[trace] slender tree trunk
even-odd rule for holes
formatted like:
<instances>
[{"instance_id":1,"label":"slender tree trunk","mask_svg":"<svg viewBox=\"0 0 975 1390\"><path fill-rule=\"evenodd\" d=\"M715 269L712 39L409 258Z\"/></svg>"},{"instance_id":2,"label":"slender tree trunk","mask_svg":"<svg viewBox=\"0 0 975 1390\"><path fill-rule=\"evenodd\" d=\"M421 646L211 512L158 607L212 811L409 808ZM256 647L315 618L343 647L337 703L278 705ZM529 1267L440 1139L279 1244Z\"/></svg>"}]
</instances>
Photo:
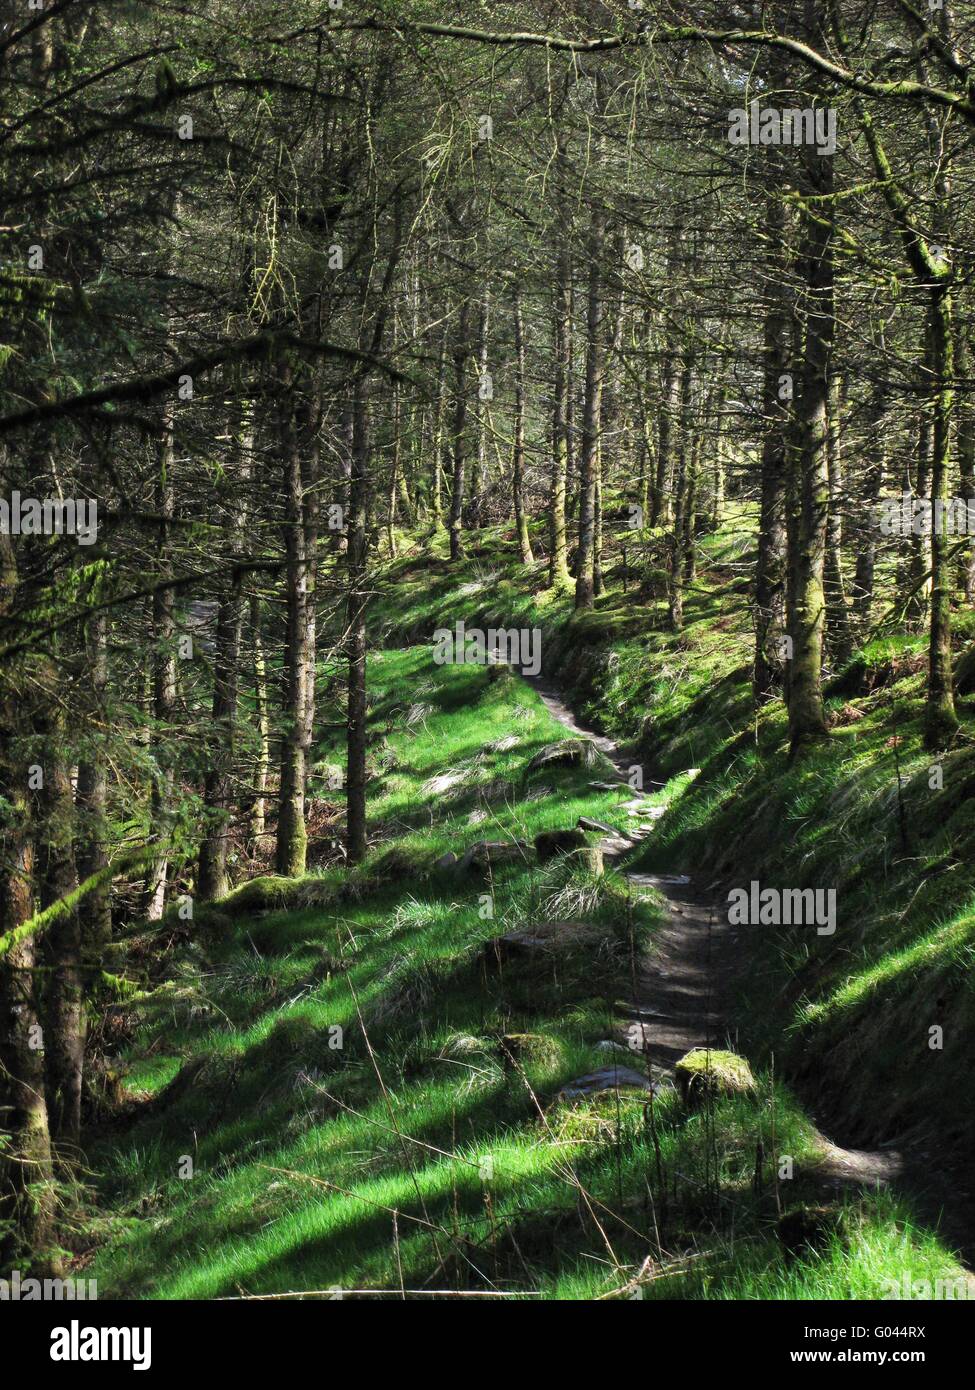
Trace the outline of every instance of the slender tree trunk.
<instances>
[{"instance_id":1,"label":"slender tree trunk","mask_svg":"<svg viewBox=\"0 0 975 1390\"><path fill-rule=\"evenodd\" d=\"M702 515L706 515L708 531L713 532L719 528L723 514L725 486L724 459L726 444L726 421L728 417L728 388L724 385L717 385L710 395L707 418L703 426L702 448L699 458L698 477L702 487L706 484L707 508L701 507Z\"/></svg>"},{"instance_id":2,"label":"slender tree trunk","mask_svg":"<svg viewBox=\"0 0 975 1390\"><path fill-rule=\"evenodd\" d=\"M683 552L683 578L686 584L692 583L696 577L696 540L698 517L699 462L702 445L702 435L699 429L694 435L687 475L686 502L684 511L682 544Z\"/></svg>"},{"instance_id":3,"label":"slender tree trunk","mask_svg":"<svg viewBox=\"0 0 975 1390\"><path fill-rule=\"evenodd\" d=\"M234 569L219 599L216 631L211 725L203 802L209 826L200 848L197 892L203 901L221 898L229 891L228 857L233 775L237 740L237 713L240 659L244 611L241 573ZM239 554L247 520L246 494L253 477L254 430L252 420L246 418L239 444L239 476L235 479L238 499L231 502L228 512L232 557Z\"/></svg>"},{"instance_id":4,"label":"slender tree trunk","mask_svg":"<svg viewBox=\"0 0 975 1390\"><path fill-rule=\"evenodd\" d=\"M837 663L843 664L852 652L853 639L842 565L842 515L843 481L841 445L842 441L842 388L840 375L833 373L829 384L827 445L829 492L829 509L824 577L827 640Z\"/></svg>"},{"instance_id":5,"label":"slender tree trunk","mask_svg":"<svg viewBox=\"0 0 975 1390\"><path fill-rule=\"evenodd\" d=\"M669 347L665 353L662 375L662 401L658 420L656 473L652 493L650 523L651 527L668 525L671 519L671 480L673 471L672 444L673 426L679 415L681 380L678 353Z\"/></svg>"},{"instance_id":6,"label":"slender tree trunk","mask_svg":"<svg viewBox=\"0 0 975 1390\"><path fill-rule=\"evenodd\" d=\"M405 519L407 526L414 526L415 513L410 491L410 486L414 484L417 472L415 451L418 445L422 445L422 412L418 405L409 412L410 424L407 437L410 443L410 448L406 455L406 461L400 472L398 482L398 493L399 511Z\"/></svg>"},{"instance_id":7,"label":"slender tree trunk","mask_svg":"<svg viewBox=\"0 0 975 1390\"><path fill-rule=\"evenodd\" d=\"M174 776L169 734L175 708L177 688L175 639L175 594L172 588L156 589L152 602L153 656L152 697L153 728L150 741L154 762L150 801L150 841L158 849L151 859L146 888L146 916L149 921L159 921L165 911L169 870L169 852L168 841L171 823ZM175 515L174 452L175 398L169 398L163 407L159 440L156 492L156 509L160 518L157 557L157 571L160 581L171 577L170 524Z\"/></svg>"},{"instance_id":8,"label":"slender tree trunk","mask_svg":"<svg viewBox=\"0 0 975 1390\"><path fill-rule=\"evenodd\" d=\"M445 435L447 342L445 330L441 335L439 345L435 400L433 409L432 424L431 454L433 470L432 485L432 510L435 524L439 526L443 519L442 466Z\"/></svg>"},{"instance_id":9,"label":"slender tree trunk","mask_svg":"<svg viewBox=\"0 0 975 1390\"><path fill-rule=\"evenodd\" d=\"M693 364L689 354L684 360L680 375L680 407L678 425L678 442L673 483L674 506L671 525L667 540L668 599L670 627L676 633L683 631L685 517L688 503L687 488L688 451L690 439L690 420L693 385Z\"/></svg>"},{"instance_id":10,"label":"slender tree trunk","mask_svg":"<svg viewBox=\"0 0 975 1390\"><path fill-rule=\"evenodd\" d=\"M530 541L525 500L525 350L523 316L520 296L516 287L513 297L513 318L515 353L515 397L513 459L513 499L516 529L521 563L530 565L534 559Z\"/></svg>"},{"instance_id":11,"label":"slender tree trunk","mask_svg":"<svg viewBox=\"0 0 975 1390\"><path fill-rule=\"evenodd\" d=\"M931 750L943 747L956 731L958 724L954 701L950 622L951 618L951 569L948 559L949 547L945 524L935 525L935 509L932 505L931 558L931 596L928 687L925 720L925 743ZM950 468L950 433L954 394L954 339L950 280L937 281L930 295L931 319L932 372L934 387L931 474L931 504L941 500L943 517L947 515Z\"/></svg>"},{"instance_id":12,"label":"slender tree trunk","mask_svg":"<svg viewBox=\"0 0 975 1390\"><path fill-rule=\"evenodd\" d=\"M346 851L349 862L356 863L363 859L367 850L366 782L367 727L366 674L366 633L369 483L368 380L360 376L356 381L354 404L354 437L352 483L349 520L347 628L348 636L347 774L346 779L347 811Z\"/></svg>"},{"instance_id":13,"label":"slender tree trunk","mask_svg":"<svg viewBox=\"0 0 975 1390\"><path fill-rule=\"evenodd\" d=\"M608 450L618 472L626 473L622 463L622 390L620 382L622 345L624 328L624 299L622 288L616 298L613 314L613 327L605 386L601 401L599 439L596 456L596 468L593 572L595 597L604 593L603 554L603 488ZM624 249L621 238L615 247L618 257L622 262Z\"/></svg>"},{"instance_id":14,"label":"slender tree trunk","mask_svg":"<svg viewBox=\"0 0 975 1390\"><path fill-rule=\"evenodd\" d=\"M257 759L254 771L254 787L249 819L252 856L256 856L260 847L260 840L265 835L267 781L270 761L269 721L266 663L263 636L260 598L256 595L250 595L250 624L252 637L254 706L257 738Z\"/></svg>"},{"instance_id":15,"label":"slender tree trunk","mask_svg":"<svg viewBox=\"0 0 975 1390\"><path fill-rule=\"evenodd\" d=\"M488 482L488 448L490 417L489 364L490 294L485 288L481 306L478 331L479 342L478 355L480 408L478 412L478 425L477 440L478 448L477 463L473 483L470 511L473 525L481 525L481 509Z\"/></svg>"},{"instance_id":16,"label":"slender tree trunk","mask_svg":"<svg viewBox=\"0 0 975 1390\"><path fill-rule=\"evenodd\" d=\"M580 493L579 537L577 551L575 609L591 609L594 597L595 505L597 453L601 415L602 378L603 368L600 338L601 316L600 292L601 288L600 259L604 222L603 214L597 210L593 215L589 244L590 265L587 304L586 364L584 409L579 459Z\"/></svg>"},{"instance_id":17,"label":"slender tree trunk","mask_svg":"<svg viewBox=\"0 0 975 1390\"><path fill-rule=\"evenodd\" d=\"M94 752L79 761L76 795L78 842L76 854L79 880L85 881L106 867L108 862L108 832L106 824L107 790L106 760L97 747ZM102 966L105 948L110 944L112 933L111 888L106 882L87 893L79 905L83 957L89 983ZM91 718L104 726L106 719L104 703L108 682L108 620L105 612L92 617L86 626L87 665L91 684Z\"/></svg>"},{"instance_id":18,"label":"slender tree trunk","mask_svg":"<svg viewBox=\"0 0 975 1390\"><path fill-rule=\"evenodd\" d=\"M66 1162L78 1158L81 1129L81 1106L85 1037L80 921L77 908L60 909L47 930L45 958L51 969L45 1000L45 1061L50 1129ZM66 732L63 718L58 714L37 724L43 740L43 786L38 795L41 829L38 861L41 909L50 908L68 897L78 884L74 850L74 809L71 781L64 754ZM47 709L57 709L54 683L57 674L51 670L52 686L46 697Z\"/></svg>"},{"instance_id":19,"label":"slender tree trunk","mask_svg":"<svg viewBox=\"0 0 975 1390\"><path fill-rule=\"evenodd\" d=\"M907 625L916 631L922 632L927 624L931 589L930 533L912 531L909 539L909 562L905 571L899 575L907 590L908 598L904 612ZM917 441L916 467L912 479L909 462L906 467L905 490L913 492L920 499L931 499L931 464L933 441L933 421L928 399L924 398L920 407ZM932 344L929 330L926 336L925 375L932 365ZM922 389L927 397L927 384L922 381Z\"/></svg>"},{"instance_id":20,"label":"slender tree trunk","mask_svg":"<svg viewBox=\"0 0 975 1390\"><path fill-rule=\"evenodd\" d=\"M387 543L390 557L394 559L398 551L395 532L396 522L398 490L400 478L401 442L401 402L398 384L394 383L392 387L392 431L390 477L387 507Z\"/></svg>"},{"instance_id":21,"label":"slender tree trunk","mask_svg":"<svg viewBox=\"0 0 975 1390\"><path fill-rule=\"evenodd\" d=\"M794 753L809 741L827 735L822 690L822 665L825 618L824 567L829 505L828 451L828 380L835 328L831 222L806 216L803 268L806 341L800 405L802 433L799 486L795 605L792 617L793 656L788 694L790 740ZM807 170L811 192L824 197L832 193L832 161L813 154L808 157Z\"/></svg>"},{"instance_id":22,"label":"slender tree trunk","mask_svg":"<svg viewBox=\"0 0 975 1390\"><path fill-rule=\"evenodd\" d=\"M960 391L956 404L957 410L956 436L960 481L960 496L969 504L975 502L975 403L970 388ZM966 602L970 604L975 600L975 548L970 543L962 552L960 559L960 577L964 590ZM965 332L959 328L956 337L956 379L960 382L967 382L971 366L971 353L970 344Z\"/></svg>"},{"instance_id":23,"label":"slender tree trunk","mask_svg":"<svg viewBox=\"0 0 975 1390\"><path fill-rule=\"evenodd\" d=\"M668 526L671 520L670 484L673 471L672 438L679 411L681 382L680 357L672 324L668 322L663 331L663 358L661 374L661 389L657 428L656 468L651 500L650 527ZM667 264L667 286L676 286L678 282L681 228L673 228Z\"/></svg>"},{"instance_id":24,"label":"slender tree trunk","mask_svg":"<svg viewBox=\"0 0 975 1390\"><path fill-rule=\"evenodd\" d=\"M553 361L554 367L552 433L552 466L549 499L549 535L550 539L549 586L555 587L569 583L567 551L566 516L567 471L569 447L567 419L568 394L569 321L571 310L571 275L570 254L567 239L563 238L560 248L558 273L554 288L553 315Z\"/></svg>"},{"instance_id":25,"label":"slender tree trunk","mask_svg":"<svg viewBox=\"0 0 975 1390\"><path fill-rule=\"evenodd\" d=\"M861 640L869 627L873 599L876 556L877 508L883 487L886 470L886 398L884 388L878 387L870 418L868 439L865 444L860 513L862 518L858 532L856 562L852 590L853 608L858 636Z\"/></svg>"},{"instance_id":26,"label":"slender tree trunk","mask_svg":"<svg viewBox=\"0 0 975 1390\"><path fill-rule=\"evenodd\" d=\"M605 586L602 566L603 544L603 455L601 443L597 442L594 464L593 548L592 572L594 597L599 597L604 591Z\"/></svg>"},{"instance_id":27,"label":"slender tree trunk","mask_svg":"<svg viewBox=\"0 0 975 1390\"><path fill-rule=\"evenodd\" d=\"M764 426L761 461L761 494L755 600L756 616L756 641L752 686L756 704L770 700L782 686L785 654L782 643L786 635L786 573L787 549L786 498L787 444L792 403L788 384L794 381L790 356L792 340L783 288L785 269L785 213L781 200L773 194L766 201L767 248L765 267L764 374Z\"/></svg>"},{"instance_id":28,"label":"slender tree trunk","mask_svg":"<svg viewBox=\"0 0 975 1390\"><path fill-rule=\"evenodd\" d=\"M451 505L449 517L450 557L453 562L459 560L463 553L462 535L466 461L467 383L469 305L466 299L461 305L454 348L454 407L451 446L453 467Z\"/></svg>"},{"instance_id":29,"label":"slender tree trunk","mask_svg":"<svg viewBox=\"0 0 975 1390\"><path fill-rule=\"evenodd\" d=\"M295 383L289 369L283 382L282 445L286 499L286 564L285 581L287 616L285 659L285 736L282 748L279 809L275 866L280 875L295 876L305 873L307 856L307 834L305 820L305 783L309 742L307 703L309 688L309 664L314 664L314 641L309 602L311 581L307 541L302 464L304 407L296 399Z\"/></svg>"},{"instance_id":30,"label":"slender tree trunk","mask_svg":"<svg viewBox=\"0 0 975 1390\"><path fill-rule=\"evenodd\" d=\"M240 574L234 572L227 592L220 598L216 632L211 735L203 803L212 821L200 849L197 892L202 901L221 898L229 891L228 862L228 841L234 755L236 746L236 720L241 636L243 616Z\"/></svg>"}]
</instances>

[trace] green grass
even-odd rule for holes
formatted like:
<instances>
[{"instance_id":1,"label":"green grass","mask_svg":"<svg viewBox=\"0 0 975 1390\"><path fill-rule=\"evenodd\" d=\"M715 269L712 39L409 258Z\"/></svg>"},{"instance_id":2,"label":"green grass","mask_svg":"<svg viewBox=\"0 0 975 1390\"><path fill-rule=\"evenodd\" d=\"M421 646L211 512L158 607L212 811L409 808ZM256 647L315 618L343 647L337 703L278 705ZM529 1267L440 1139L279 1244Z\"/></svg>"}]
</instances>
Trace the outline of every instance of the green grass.
<instances>
[{"instance_id":1,"label":"green grass","mask_svg":"<svg viewBox=\"0 0 975 1390\"><path fill-rule=\"evenodd\" d=\"M749 619L737 564L743 552L739 517L710 539L680 638L666 631L662 602L625 596L608 563L609 589L590 616L573 618L570 597L545 591L543 567L514 564L510 532L485 533L459 571L437 556L407 554L386 568L371 616L376 644L369 671L371 854L361 867L329 866L296 883L269 878L244 885L174 942L172 928L135 930L122 948L147 988L120 1004L129 1038L121 1065L131 1113L104 1133L90 1155L105 1238L90 1257L102 1297L210 1297L308 1290L464 1289L529 1298L852 1298L881 1296L885 1280L955 1278L957 1261L905 1202L875 1191L827 1198L837 1219L826 1242L791 1254L778 1233L779 1214L823 1202L815 1130L792 1090L769 1078L810 1055L850 1085L850 1100L879 1131L892 1121L884 1058L921 1070L901 1035L918 986L971 1001L968 919L960 915L972 879L951 838L972 820L958 781L948 777L941 801L926 792L927 765L917 743L917 676L909 670L864 698L814 763L788 765L780 714L752 718L748 699ZM560 765L527 772L533 754L566 734L525 684L471 667L435 667L428 638L461 616L469 624L543 627L547 667L570 691L579 715L625 741L669 808L635 868L689 869L704 882L731 869L799 887L828 871L842 891L843 930L813 943L801 936L756 943L741 1043L759 1082L754 1094L720 1099L689 1115L669 1088L648 1107L636 1093L565 1104L557 1092L570 1079L606 1063L635 954L650 941L660 910L611 870L599 879L561 859L539 867L530 854L480 880L433 869L444 852L573 826L581 813L626 828L625 791L596 791L602 770ZM556 919L580 922L573 944L538 961L498 963L488 943L508 931ZM890 744L891 696L896 694L911 855L897 849L898 807ZM958 1004L961 1033L940 1055L953 1085L970 1030L969 1002ZM322 766L342 762L327 737L315 749ZM920 1088L920 1103L933 1113L944 1098ZM795 1177L776 1179L784 1155L794 1159Z\"/></svg>"}]
</instances>

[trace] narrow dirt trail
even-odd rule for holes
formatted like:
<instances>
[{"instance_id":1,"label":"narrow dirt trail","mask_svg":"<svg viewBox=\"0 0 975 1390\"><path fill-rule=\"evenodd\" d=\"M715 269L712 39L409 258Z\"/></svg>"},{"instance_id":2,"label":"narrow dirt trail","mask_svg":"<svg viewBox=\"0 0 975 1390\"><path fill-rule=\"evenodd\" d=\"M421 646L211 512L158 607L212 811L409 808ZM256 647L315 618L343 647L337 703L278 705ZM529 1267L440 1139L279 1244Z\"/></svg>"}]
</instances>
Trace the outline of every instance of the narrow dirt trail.
<instances>
[{"instance_id":1,"label":"narrow dirt trail","mask_svg":"<svg viewBox=\"0 0 975 1390\"><path fill-rule=\"evenodd\" d=\"M656 1071L670 1072L681 1056L694 1047L738 1048L730 1008L730 985L737 963L737 930L728 924L726 915L686 877L629 873L622 869L637 894L642 888L655 889L665 898L668 914L651 947L638 964L632 997L619 1001L618 1008L628 1040L634 1038L633 1028L641 1029L643 1046ZM825 1191L884 1186L896 1182L905 1172L904 1156L892 1149L869 1151L840 1148L821 1134L821 1158L814 1173ZM580 726L556 687L542 677L527 680L554 718L575 736L590 740L612 764L620 783L628 785L630 762L620 752L617 742ZM633 792L628 806L639 824L624 838L615 835L602 843L605 858L618 861L652 833L652 824L639 814L640 793Z\"/></svg>"},{"instance_id":2,"label":"narrow dirt trail","mask_svg":"<svg viewBox=\"0 0 975 1390\"><path fill-rule=\"evenodd\" d=\"M618 1007L628 1041L648 1054L654 1067L669 1072L680 1058L694 1047L724 1047L728 1045L727 1003L725 986L733 961L735 932L707 899L699 894L686 876L662 876L624 872L637 897L644 890L657 890L667 902L667 919L655 936L653 949L638 962L633 997L619 1001ZM652 820L640 806L642 794L629 788L629 763L614 740L581 727L553 684L539 677L528 681L552 716L574 735L591 741L613 765L618 781L630 791L631 800L622 806L637 824L624 837L613 835L601 843L605 859L620 860L652 832Z\"/></svg>"}]
</instances>

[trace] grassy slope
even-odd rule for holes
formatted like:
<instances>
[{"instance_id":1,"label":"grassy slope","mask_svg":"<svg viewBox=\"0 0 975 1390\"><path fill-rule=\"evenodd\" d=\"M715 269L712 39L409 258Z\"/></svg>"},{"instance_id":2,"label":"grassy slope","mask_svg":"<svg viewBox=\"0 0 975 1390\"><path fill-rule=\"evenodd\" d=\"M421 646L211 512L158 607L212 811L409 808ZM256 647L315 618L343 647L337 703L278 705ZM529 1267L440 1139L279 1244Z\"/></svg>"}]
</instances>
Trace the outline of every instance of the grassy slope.
<instances>
[{"instance_id":1,"label":"grassy slope","mask_svg":"<svg viewBox=\"0 0 975 1390\"><path fill-rule=\"evenodd\" d=\"M686 630L680 641L665 630L663 603L640 603L625 595L611 566L605 595L582 621L572 618L568 601L530 592L540 578L491 579L492 570L511 575L510 561L481 559L484 599L466 598L483 622L505 611L548 629L547 666L572 694L577 713L595 727L634 743L633 761L666 786L669 809L635 867L692 873L699 883L836 888L839 920L834 937L781 929L752 932L741 1010L747 1046L767 1058L772 1048L817 1101L816 1080L825 1082L827 1110L851 1142L875 1143L906 1134L937 1136L943 1155L969 1153L975 1140L975 1105L962 1099L970 1093L968 1056L975 1029L975 701L959 700L962 730L956 747L936 763L920 744L926 638L901 634L878 637L827 685L832 739L805 761L789 764L784 713L777 703L755 718L750 702L749 667L753 638L741 559L749 552L748 517L735 516L706 544L704 569L686 599ZM448 621L458 602L446 584L427 586L422 620ZM975 636L975 614L956 614L955 635L959 647ZM943 1049L928 1046L934 1026L943 1028Z\"/></svg>"},{"instance_id":2,"label":"grassy slope","mask_svg":"<svg viewBox=\"0 0 975 1390\"><path fill-rule=\"evenodd\" d=\"M799 799L838 793L783 770L780 722L769 716L747 746L736 741L747 717L740 667L747 653L747 613L735 568L737 542L722 545L721 567L688 596L688 633L682 645L659 630L659 604L634 604L613 591L580 624L563 598L542 591L540 574L517 572L508 539L491 536L457 576L440 560L411 556L391 567L372 617L385 648L370 663L372 825L380 833L368 863L354 872L333 869L293 886L268 881L246 887L186 931L126 943L130 966L151 961L155 988L119 1009L133 1115L106 1133L91 1162L100 1174L104 1241L92 1262L103 1295L198 1296L339 1287L509 1289L545 1297L591 1297L620 1288L650 1253L644 1297L876 1297L882 1279L950 1277L956 1266L935 1239L912 1224L908 1212L878 1194L849 1200L840 1229L819 1255L788 1260L776 1235L771 1163L753 1192L756 1143L798 1159L800 1175L812 1154L812 1128L791 1096L763 1075L756 1095L687 1118L666 1091L648 1113L636 1099L569 1106L553 1102L559 1085L607 1060L596 1044L613 1036L612 1004L626 989L632 951L654 924L653 905L627 901L625 880L526 863L501 871L490 885L428 871L446 848L571 825L583 813L618 822L618 796L588 786L596 772L567 767L526 776L526 762L545 743L563 736L531 691L473 668L436 668L420 639L458 617L545 625L547 663L571 686L581 715L613 733L643 740L636 758L671 776L692 764L704 767L697 781L674 776L657 857L670 869L708 859L714 826L726 853L743 830L757 870L790 872L797 885L794 850L816 843L817 821L795 818ZM877 959L833 962L841 931L815 969L799 979L796 952L771 943L765 967L785 981L781 1004L756 1017L755 1056L780 1022L826 1039L835 1014L863 1009L862 991L897 991L900 972L933 968L884 953L863 933ZM501 932L548 918L588 922L580 946L540 966L507 966L499 975L483 944ZM871 776L883 782L884 736L846 733L828 758L858 746ZM791 841L762 839L761 814L797 826ZM818 1198L802 1176L780 1188L786 1206ZM502 1035L526 1034L512 1059L500 1045ZM901 924L906 953L924 939ZM195 1160L193 1178L178 1176L182 1156ZM869 820L869 801L857 790L852 803Z\"/></svg>"}]
</instances>

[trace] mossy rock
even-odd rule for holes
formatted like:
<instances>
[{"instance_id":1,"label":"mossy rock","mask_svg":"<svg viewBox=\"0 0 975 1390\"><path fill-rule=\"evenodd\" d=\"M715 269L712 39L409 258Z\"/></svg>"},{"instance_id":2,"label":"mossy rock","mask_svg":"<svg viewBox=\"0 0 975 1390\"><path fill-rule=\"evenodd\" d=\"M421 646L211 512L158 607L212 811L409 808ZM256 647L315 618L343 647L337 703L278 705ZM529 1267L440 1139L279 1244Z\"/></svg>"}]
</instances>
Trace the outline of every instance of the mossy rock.
<instances>
[{"instance_id":1,"label":"mossy rock","mask_svg":"<svg viewBox=\"0 0 975 1390\"><path fill-rule=\"evenodd\" d=\"M581 829L566 829L542 832L535 837L534 844L539 862L543 863L558 855L564 855L587 847L587 838Z\"/></svg>"},{"instance_id":2,"label":"mossy rock","mask_svg":"<svg viewBox=\"0 0 975 1390\"><path fill-rule=\"evenodd\" d=\"M559 920L535 923L486 942L478 955L490 970L503 965L548 958L551 954L576 952L590 957L604 939L604 928L592 921Z\"/></svg>"},{"instance_id":3,"label":"mossy rock","mask_svg":"<svg viewBox=\"0 0 975 1390\"><path fill-rule=\"evenodd\" d=\"M802 1257L823 1252L834 1238L843 1238L845 1234L844 1216L841 1208L826 1206L798 1207L784 1214L777 1223L777 1235L790 1258Z\"/></svg>"},{"instance_id":4,"label":"mossy rock","mask_svg":"<svg viewBox=\"0 0 975 1390\"><path fill-rule=\"evenodd\" d=\"M490 870L511 863L525 864L530 862L531 849L526 840L515 839L508 841L479 841L468 848L463 856L455 866L458 873L486 873Z\"/></svg>"},{"instance_id":5,"label":"mossy rock","mask_svg":"<svg viewBox=\"0 0 975 1390\"><path fill-rule=\"evenodd\" d=\"M499 1051L506 1068L529 1065L539 1065L550 1067L557 1065L562 1059L561 1050L557 1041L543 1034L533 1033L513 1033L504 1035L500 1040Z\"/></svg>"},{"instance_id":6,"label":"mossy rock","mask_svg":"<svg viewBox=\"0 0 975 1390\"><path fill-rule=\"evenodd\" d=\"M733 1052L695 1047L676 1063L675 1074L682 1099L687 1106L692 1107L701 1104L706 1098L727 1095L752 1094L756 1089L756 1082L748 1062Z\"/></svg>"},{"instance_id":7,"label":"mossy rock","mask_svg":"<svg viewBox=\"0 0 975 1390\"><path fill-rule=\"evenodd\" d=\"M489 684L509 682L513 680L515 676L514 668L507 662L499 660L489 661L486 668L487 672L487 679Z\"/></svg>"},{"instance_id":8,"label":"mossy rock","mask_svg":"<svg viewBox=\"0 0 975 1390\"><path fill-rule=\"evenodd\" d=\"M369 866L369 880L378 886L391 882L396 882L419 875L424 869L422 852L415 849L411 850L400 846L395 846L378 854Z\"/></svg>"},{"instance_id":9,"label":"mossy rock","mask_svg":"<svg viewBox=\"0 0 975 1390\"><path fill-rule=\"evenodd\" d=\"M331 895L321 879L298 879L275 875L267 875L255 878L239 886L220 901L220 910L223 915L233 918L269 911L279 911L300 907L317 905Z\"/></svg>"}]
</instances>

